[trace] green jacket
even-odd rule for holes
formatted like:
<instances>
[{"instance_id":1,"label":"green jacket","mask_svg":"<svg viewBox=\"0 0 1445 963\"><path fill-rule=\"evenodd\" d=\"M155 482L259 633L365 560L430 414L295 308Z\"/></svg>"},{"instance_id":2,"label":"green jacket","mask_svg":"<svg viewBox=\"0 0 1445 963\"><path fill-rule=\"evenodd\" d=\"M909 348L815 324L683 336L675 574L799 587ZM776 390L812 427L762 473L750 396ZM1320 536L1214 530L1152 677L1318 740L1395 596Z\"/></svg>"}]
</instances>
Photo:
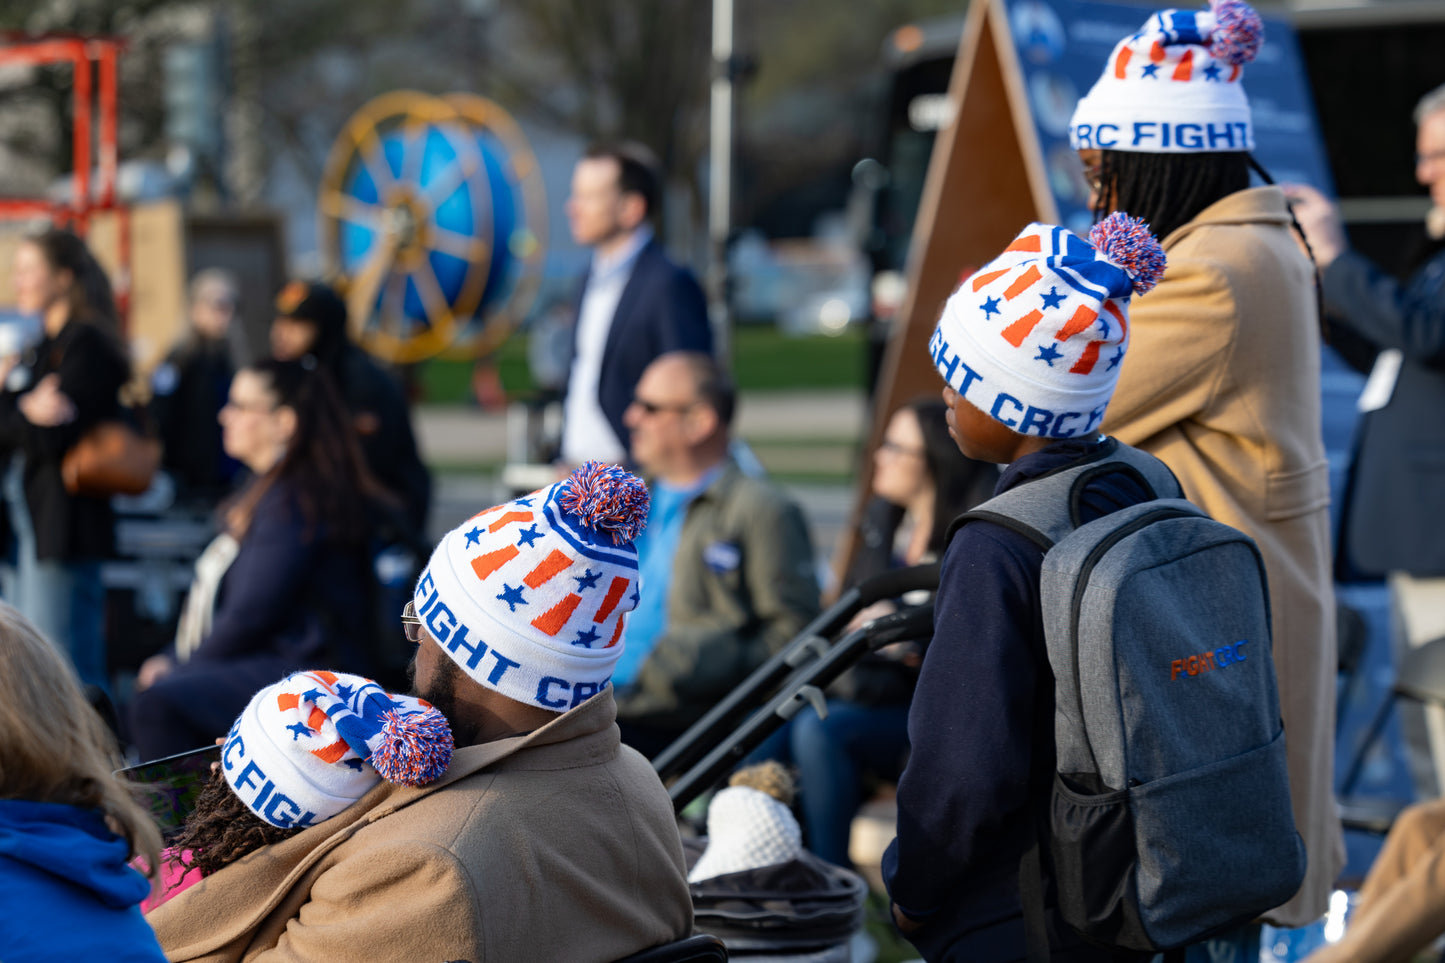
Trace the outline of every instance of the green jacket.
<instances>
[{"instance_id":1,"label":"green jacket","mask_svg":"<svg viewBox=\"0 0 1445 963\"><path fill-rule=\"evenodd\" d=\"M730 459L718 477L689 505L677 549L667 604L667 625L630 686L617 693L619 719L669 729L682 729L692 724L771 655L781 650L820 610L813 549L802 511L777 487L766 480L745 476Z\"/></svg>"}]
</instances>

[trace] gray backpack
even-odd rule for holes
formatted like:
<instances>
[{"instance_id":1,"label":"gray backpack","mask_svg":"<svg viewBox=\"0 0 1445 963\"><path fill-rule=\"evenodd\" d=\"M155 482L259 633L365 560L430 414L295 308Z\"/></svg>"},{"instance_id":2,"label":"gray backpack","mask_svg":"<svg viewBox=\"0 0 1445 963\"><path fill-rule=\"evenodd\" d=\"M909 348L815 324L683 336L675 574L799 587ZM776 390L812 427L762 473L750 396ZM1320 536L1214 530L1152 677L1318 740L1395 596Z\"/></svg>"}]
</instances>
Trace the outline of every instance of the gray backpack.
<instances>
[{"instance_id":1,"label":"gray backpack","mask_svg":"<svg viewBox=\"0 0 1445 963\"><path fill-rule=\"evenodd\" d=\"M1045 634L1055 685L1056 770L1049 811L1039 818L1063 919L1091 942L1124 950L1169 951L1248 922L1292 897L1303 880L1306 854L1291 813L1282 724L1271 647L1269 604L1263 562L1252 538L1211 518L1183 497L1176 478L1160 460L1111 439L1097 457L1019 485L961 517L992 520L1024 535L1046 550L1040 582ZM1081 495L1092 478L1119 471L1134 475L1158 497L1080 525ZM1019 879L1032 958L1047 947L1037 846L1024 859Z\"/></svg>"}]
</instances>

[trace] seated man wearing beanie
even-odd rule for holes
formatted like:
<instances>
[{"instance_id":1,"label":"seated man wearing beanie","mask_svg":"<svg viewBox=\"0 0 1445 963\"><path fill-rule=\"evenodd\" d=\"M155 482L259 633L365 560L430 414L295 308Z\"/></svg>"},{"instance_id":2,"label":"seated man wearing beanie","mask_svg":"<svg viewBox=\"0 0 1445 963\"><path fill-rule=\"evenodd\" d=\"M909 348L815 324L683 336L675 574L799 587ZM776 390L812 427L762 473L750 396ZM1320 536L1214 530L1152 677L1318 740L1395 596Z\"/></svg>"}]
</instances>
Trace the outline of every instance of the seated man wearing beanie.
<instances>
[{"instance_id":1,"label":"seated man wearing beanie","mask_svg":"<svg viewBox=\"0 0 1445 963\"><path fill-rule=\"evenodd\" d=\"M646 591L629 625L628 646L614 674L624 741L654 757L770 656L783 648L818 612L818 590L811 542L802 512L777 486L745 474L728 453L736 391L712 357L698 352L673 352L662 356L645 368L625 415L635 460L649 476L653 491L648 528L637 544Z\"/></svg>"},{"instance_id":2,"label":"seated man wearing beanie","mask_svg":"<svg viewBox=\"0 0 1445 963\"><path fill-rule=\"evenodd\" d=\"M691 933L692 915L681 846L667 794L644 758L620 744L609 677L623 647L623 619L637 602L638 574L633 540L646 518L648 495L640 481L619 469L590 463L563 481L479 514L446 535L435 549L403 617L407 635L419 644L414 664L416 694L439 709L451 725L456 747L444 775L421 787L381 782L341 813L217 870L148 916L170 960L365 960L369 963L462 960L611 961Z\"/></svg>"},{"instance_id":3,"label":"seated man wearing beanie","mask_svg":"<svg viewBox=\"0 0 1445 963\"><path fill-rule=\"evenodd\" d=\"M1041 583L1044 551L1035 541L1008 525L985 518L960 526L945 549L935 605L934 635L923 662L909 716L911 755L898 786L898 835L884 854L882 869L898 926L929 963L1000 963L1025 959L1023 908L1019 890L1020 859L1035 839L1035 815L1047 806L1056 762L1054 680L1045 643ZM1152 287L1164 262L1159 246L1135 223L1116 215L1094 228L1088 244L1063 229L1035 223L950 297L930 342L930 353L942 378L950 433L965 456L1007 466L995 488L1000 494L1075 465L1108 458L1121 446L1099 432L1128 343L1129 298ZM1078 514L1086 522L1153 497L1137 471L1106 468L1079 488ZM1109 950L1087 945L1062 922L1051 902L1046 908L1051 960L1090 963L1115 959ZM1128 246L1158 257L1129 257Z\"/></svg>"}]
</instances>

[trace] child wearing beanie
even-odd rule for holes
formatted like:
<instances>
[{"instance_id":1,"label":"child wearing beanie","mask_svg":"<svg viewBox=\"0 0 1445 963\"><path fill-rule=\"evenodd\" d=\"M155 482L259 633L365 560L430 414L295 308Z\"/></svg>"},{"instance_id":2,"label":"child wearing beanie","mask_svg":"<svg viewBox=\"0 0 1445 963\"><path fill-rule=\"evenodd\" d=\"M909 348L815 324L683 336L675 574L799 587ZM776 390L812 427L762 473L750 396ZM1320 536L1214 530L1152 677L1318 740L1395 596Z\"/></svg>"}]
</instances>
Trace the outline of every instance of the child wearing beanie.
<instances>
[{"instance_id":1,"label":"child wearing beanie","mask_svg":"<svg viewBox=\"0 0 1445 963\"><path fill-rule=\"evenodd\" d=\"M688 880L693 883L728 874L784 863L797 858L802 851L801 828L790 808L795 792L793 779L781 763L771 760L739 770L730 777L728 786L713 797L707 813L707 848L689 873Z\"/></svg>"},{"instance_id":2,"label":"child wearing beanie","mask_svg":"<svg viewBox=\"0 0 1445 963\"><path fill-rule=\"evenodd\" d=\"M1290 902L1267 915L1277 925L1300 927L1322 916L1343 859L1342 835L1333 793L1336 658L1328 460L1321 431L1321 348L1315 270L1300 248L1298 230L1283 190L1269 183L1250 186L1254 133L1246 86L1249 68L1266 41L1260 16L1242 0L1215 0L1205 9L1160 10L1118 44L1072 118L1071 139L1095 186L1096 217L1121 209L1148 221L1168 255L1169 268L1132 317L1130 352L1103 427L1109 434L1160 459L1175 473L1187 497L1216 520L1250 535L1263 556L1271 597L1271 624L1295 822L1305 842L1308 862L1304 884ZM1240 954L1251 955L1258 928L1236 941Z\"/></svg>"},{"instance_id":3,"label":"child wearing beanie","mask_svg":"<svg viewBox=\"0 0 1445 963\"><path fill-rule=\"evenodd\" d=\"M935 607L935 635L923 662L909 717L912 752L898 787L898 835L883 857L883 872L899 927L927 960L1009 961L1025 958L1022 912L1018 889L1020 858L1033 839L1032 819L1048 797L1054 766L1054 683L1045 646L1040 588L1043 551L1026 536L1007 526L980 518L958 528L944 553ZM1150 290L1164 268L1164 254L1145 224L1120 213L1096 226L1086 242L1062 227L1034 223L949 298L930 343L930 354L944 382L950 432L964 455L1006 465L995 493L1023 486L1042 475L1112 455L1119 445L1099 432L1130 342L1130 297ZM1084 486L1078 508L1083 523L1154 497L1137 475L1106 468ZM1105 961L1110 953L1082 943L1058 918L1051 902L1047 905L1053 960Z\"/></svg>"},{"instance_id":4,"label":"child wearing beanie","mask_svg":"<svg viewBox=\"0 0 1445 963\"><path fill-rule=\"evenodd\" d=\"M148 911L203 878L256 850L337 815L384 780L398 785L425 786L446 772L454 745L448 722L434 707L412 696L388 694L373 681L356 675L315 670L295 673L255 694L222 743L221 757L182 832L166 852L161 890L143 906Z\"/></svg>"}]
</instances>

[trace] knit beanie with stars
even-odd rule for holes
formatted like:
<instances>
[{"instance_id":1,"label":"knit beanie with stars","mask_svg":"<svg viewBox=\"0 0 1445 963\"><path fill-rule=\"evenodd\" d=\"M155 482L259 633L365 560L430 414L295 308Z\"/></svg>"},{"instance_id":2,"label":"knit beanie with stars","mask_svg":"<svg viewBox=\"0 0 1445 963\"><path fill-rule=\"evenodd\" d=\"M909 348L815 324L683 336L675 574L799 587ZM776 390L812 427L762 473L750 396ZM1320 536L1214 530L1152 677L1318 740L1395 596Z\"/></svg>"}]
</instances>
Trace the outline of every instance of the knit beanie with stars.
<instances>
[{"instance_id":1,"label":"knit beanie with stars","mask_svg":"<svg viewBox=\"0 0 1445 963\"><path fill-rule=\"evenodd\" d=\"M1115 386L1129 339L1128 306L1132 294L1143 294L1156 283L1164 268L1165 255L1145 223L1117 212L1093 227L1087 243L1063 227L1035 223L1026 228L1004 252L963 283L947 302L928 347L933 360L944 380L973 406L1019 434L1056 438L1082 437L1097 430Z\"/></svg>"},{"instance_id":2,"label":"knit beanie with stars","mask_svg":"<svg viewBox=\"0 0 1445 963\"><path fill-rule=\"evenodd\" d=\"M625 615L637 605L639 584L637 554L632 542L646 524L650 495L640 479L619 467L590 461L561 482L481 512L443 537L417 583L412 601L428 635L474 681L519 702L563 713L606 688L622 650Z\"/></svg>"},{"instance_id":3,"label":"knit beanie with stars","mask_svg":"<svg viewBox=\"0 0 1445 963\"><path fill-rule=\"evenodd\" d=\"M354 675L315 670L295 673L257 693L233 725L222 747L220 764L225 779L236 796L263 821L280 828L307 827L343 811L382 780L409 786L425 785L446 773L454 741L446 719L425 701L409 696L388 694L373 681Z\"/></svg>"},{"instance_id":4,"label":"knit beanie with stars","mask_svg":"<svg viewBox=\"0 0 1445 963\"><path fill-rule=\"evenodd\" d=\"M1089 148L1156 153L1251 151L1254 147L1251 112L1241 81L1244 64L1253 61L1263 41L1263 25L1258 13L1242 0L1213 0L1206 11L1163 10L1152 15L1139 31L1118 43L1099 80L1077 106L1070 124L1071 146L1076 150Z\"/></svg>"}]
</instances>

